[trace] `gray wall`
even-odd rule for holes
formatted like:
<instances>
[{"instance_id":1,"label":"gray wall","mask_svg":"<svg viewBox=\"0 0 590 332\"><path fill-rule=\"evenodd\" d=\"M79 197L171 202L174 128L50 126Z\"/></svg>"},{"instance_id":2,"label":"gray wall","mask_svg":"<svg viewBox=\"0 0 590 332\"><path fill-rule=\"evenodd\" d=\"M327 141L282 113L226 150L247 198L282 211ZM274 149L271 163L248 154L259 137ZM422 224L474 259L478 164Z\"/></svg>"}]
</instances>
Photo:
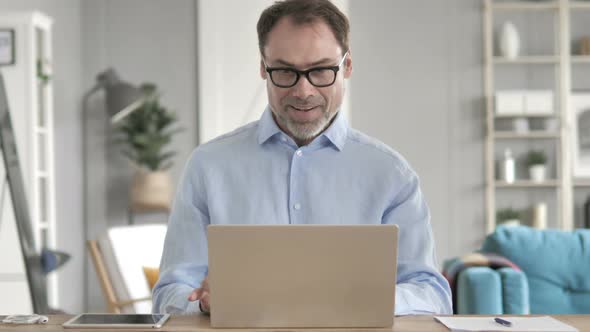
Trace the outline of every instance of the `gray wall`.
<instances>
[{"instance_id":1,"label":"gray wall","mask_svg":"<svg viewBox=\"0 0 590 332\"><path fill-rule=\"evenodd\" d=\"M83 305L81 297L75 294L83 294L83 282L80 278L84 248L82 235L82 207L81 192L80 123L80 110L79 103L83 90L81 85L82 71L80 2L59 0L0 0L0 11L26 11L39 10L54 18L53 35L53 45L54 59L53 68L55 113L54 117L55 137L56 200L57 236L58 249L72 254L71 261L59 271L60 299L63 309L73 312L80 311Z\"/></svg>"},{"instance_id":2,"label":"gray wall","mask_svg":"<svg viewBox=\"0 0 590 332\"><path fill-rule=\"evenodd\" d=\"M439 261L478 247L484 236L484 167L483 158L484 118L482 78L482 25L481 2L470 0L441 1L421 0L389 1L381 0L350 1L350 14L352 34L351 44L354 70L351 80L351 122L354 127L387 143L406 157L420 176L423 190L431 210L433 227L437 244Z\"/></svg>"},{"instance_id":3,"label":"gray wall","mask_svg":"<svg viewBox=\"0 0 590 332\"><path fill-rule=\"evenodd\" d=\"M159 0L128 0L122 1L105 0L101 1L83 1L81 10L83 35L82 50L83 67L82 82L85 89L90 89L94 82L96 74L108 67L116 68L122 79L134 84L149 81L155 83L163 93L160 103L176 112L180 123L185 130L174 138L172 145L178 153L171 171L173 184L176 185L185 161L196 144L197 130L196 81L196 3L192 0L163 1ZM89 133L88 137L90 194L88 198L89 209L87 237L91 239L104 234L107 227L128 224L127 210L129 186L132 176L130 165L119 153L119 149L109 144L111 132L105 126L104 100L100 93L89 99L88 119ZM104 297L97 285L94 268L90 266L87 270L89 280L87 310L92 311L104 310ZM165 222L167 215L159 215L148 219ZM144 222L147 216L135 215L135 222Z\"/></svg>"}]
</instances>

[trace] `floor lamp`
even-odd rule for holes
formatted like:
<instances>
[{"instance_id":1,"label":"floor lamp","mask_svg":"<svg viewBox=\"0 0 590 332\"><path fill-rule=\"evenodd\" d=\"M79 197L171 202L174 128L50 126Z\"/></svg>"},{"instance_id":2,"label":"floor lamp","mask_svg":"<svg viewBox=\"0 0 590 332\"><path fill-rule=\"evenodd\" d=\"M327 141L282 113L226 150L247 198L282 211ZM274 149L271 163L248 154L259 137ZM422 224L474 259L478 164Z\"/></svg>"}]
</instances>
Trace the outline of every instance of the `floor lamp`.
<instances>
[{"instance_id":1,"label":"floor lamp","mask_svg":"<svg viewBox=\"0 0 590 332\"><path fill-rule=\"evenodd\" d=\"M103 72L97 75L94 87L85 94L83 98L82 120L83 136L82 152L83 160L83 181L84 233L84 248L86 248L86 241L89 240L88 227L89 218L88 213L88 183L87 179L88 167L87 153L88 115L88 99L95 93L103 89L105 93L106 110L110 119L110 124L115 124L140 107L146 100L149 97L139 88L121 80L115 71L111 67ZM84 283L85 305L88 306L88 271L89 267L87 255L84 253Z\"/></svg>"}]
</instances>

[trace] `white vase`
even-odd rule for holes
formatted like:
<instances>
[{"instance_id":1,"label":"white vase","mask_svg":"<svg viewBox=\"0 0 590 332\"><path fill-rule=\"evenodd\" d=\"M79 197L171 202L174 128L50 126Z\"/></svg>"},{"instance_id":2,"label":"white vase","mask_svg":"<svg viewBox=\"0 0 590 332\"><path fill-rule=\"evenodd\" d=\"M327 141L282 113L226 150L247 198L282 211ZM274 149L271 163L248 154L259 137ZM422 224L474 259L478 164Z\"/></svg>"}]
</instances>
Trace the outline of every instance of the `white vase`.
<instances>
[{"instance_id":1,"label":"white vase","mask_svg":"<svg viewBox=\"0 0 590 332\"><path fill-rule=\"evenodd\" d=\"M545 119L545 129L547 132L554 133L558 133L560 129L558 119L554 118L547 118L549 119Z\"/></svg>"},{"instance_id":2,"label":"white vase","mask_svg":"<svg viewBox=\"0 0 590 332\"><path fill-rule=\"evenodd\" d=\"M532 226L538 229L545 229L547 226L547 204L545 203L539 203L534 205L533 210L533 219Z\"/></svg>"},{"instance_id":3,"label":"white vase","mask_svg":"<svg viewBox=\"0 0 590 332\"><path fill-rule=\"evenodd\" d=\"M514 59L518 57L520 46L520 39L516 28L512 22L506 21L502 26L500 34L499 46L501 55L509 59Z\"/></svg>"},{"instance_id":4,"label":"white vase","mask_svg":"<svg viewBox=\"0 0 590 332\"><path fill-rule=\"evenodd\" d=\"M534 182L542 182L545 180L546 176L546 166L542 164L538 165L533 165L529 167L529 171L530 179Z\"/></svg>"},{"instance_id":5,"label":"white vase","mask_svg":"<svg viewBox=\"0 0 590 332\"><path fill-rule=\"evenodd\" d=\"M517 133L527 133L529 130L529 123L527 118L514 118L512 123L513 125L513 130Z\"/></svg>"}]
</instances>

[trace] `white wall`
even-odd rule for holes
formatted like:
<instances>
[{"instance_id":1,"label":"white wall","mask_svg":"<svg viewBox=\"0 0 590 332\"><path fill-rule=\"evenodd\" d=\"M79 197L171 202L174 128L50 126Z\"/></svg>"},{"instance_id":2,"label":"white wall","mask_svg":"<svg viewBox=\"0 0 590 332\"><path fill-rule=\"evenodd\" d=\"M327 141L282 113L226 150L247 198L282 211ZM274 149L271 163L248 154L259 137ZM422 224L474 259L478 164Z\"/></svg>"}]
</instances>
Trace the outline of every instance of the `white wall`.
<instances>
[{"instance_id":1,"label":"white wall","mask_svg":"<svg viewBox=\"0 0 590 332\"><path fill-rule=\"evenodd\" d=\"M479 247L484 236L484 173L483 158L484 118L482 78L482 25L481 2L470 0L436 1L424 0L366 0L350 2L354 71L352 79L351 110L352 122L359 129L387 143L407 158L420 176L422 188L431 209L433 227L437 244L439 261L456 255L460 255Z\"/></svg>"}]
</instances>

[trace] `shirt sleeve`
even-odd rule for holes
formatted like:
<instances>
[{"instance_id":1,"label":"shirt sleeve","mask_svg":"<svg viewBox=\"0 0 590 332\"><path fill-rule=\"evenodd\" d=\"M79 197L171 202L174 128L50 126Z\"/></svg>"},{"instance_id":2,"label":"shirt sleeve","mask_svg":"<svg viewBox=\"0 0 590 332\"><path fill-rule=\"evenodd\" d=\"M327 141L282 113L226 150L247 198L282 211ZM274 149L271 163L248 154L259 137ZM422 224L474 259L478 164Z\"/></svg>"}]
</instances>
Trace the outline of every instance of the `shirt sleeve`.
<instances>
[{"instance_id":1,"label":"shirt sleeve","mask_svg":"<svg viewBox=\"0 0 590 332\"><path fill-rule=\"evenodd\" d=\"M397 280L395 302L395 315L434 314L452 314L452 303L450 287L447 281L438 270L436 258L434 241L430 221L430 212L421 192L417 175L412 171L408 169L408 175L404 177L402 187L395 193L393 201L385 213L382 222L386 224L397 224L399 228Z\"/></svg>"},{"instance_id":2,"label":"shirt sleeve","mask_svg":"<svg viewBox=\"0 0 590 332\"><path fill-rule=\"evenodd\" d=\"M159 279L153 290L153 305L152 312L157 313L163 313L184 314L200 312L199 301L190 302L187 298L194 289L199 287L206 275L208 262L206 228L209 223L209 218L205 202L205 190L198 167L197 154L193 153L185 167L176 195L168 224L163 253L161 258Z\"/></svg>"}]
</instances>

